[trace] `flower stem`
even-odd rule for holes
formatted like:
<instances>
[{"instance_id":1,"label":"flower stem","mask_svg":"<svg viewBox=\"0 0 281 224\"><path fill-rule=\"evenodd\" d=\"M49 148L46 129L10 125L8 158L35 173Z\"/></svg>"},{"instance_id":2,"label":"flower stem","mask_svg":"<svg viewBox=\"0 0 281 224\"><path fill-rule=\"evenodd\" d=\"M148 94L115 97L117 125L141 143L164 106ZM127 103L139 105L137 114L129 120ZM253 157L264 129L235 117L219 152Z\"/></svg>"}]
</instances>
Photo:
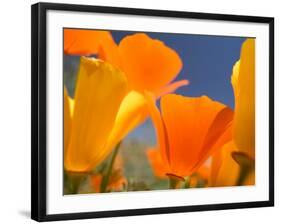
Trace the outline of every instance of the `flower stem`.
<instances>
[{"instance_id":1,"label":"flower stem","mask_svg":"<svg viewBox=\"0 0 281 224\"><path fill-rule=\"evenodd\" d=\"M185 178L184 187L185 188L190 188L190 182L191 176L190 178L189 176Z\"/></svg>"},{"instance_id":2,"label":"flower stem","mask_svg":"<svg viewBox=\"0 0 281 224\"><path fill-rule=\"evenodd\" d=\"M100 188L100 192L103 193L107 192L106 191L107 186L109 181L109 179L111 175L112 170L117 154L118 154L121 143L120 141L116 146L114 150L110 161L107 168L104 176L103 176Z\"/></svg>"},{"instance_id":3,"label":"flower stem","mask_svg":"<svg viewBox=\"0 0 281 224\"><path fill-rule=\"evenodd\" d=\"M169 189L176 189L177 187L177 185L178 181L173 178L169 178Z\"/></svg>"},{"instance_id":4,"label":"flower stem","mask_svg":"<svg viewBox=\"0 0 281 224\"><path fill-rule=\"evenodd\" d=\"M169 189L178 189L176 188L180 187L181 183L185 181L185 179L183 177L175 175L176 174L167 173L166 175L168 176L169 180Z\"/></svg>"},{"instance_id":5,"label":"flower stem","mask_svg":"<svg viewBox=\"0 0 281 224\"><path fill-rule=\"evenodd\" d=\"M85 179L86 175L85 173L78 173L71 172L67 173L69 183L70 183L69 193L72 194L77 194L79 193L79 189L81 182Z\"/></svg>"}]
</instances>

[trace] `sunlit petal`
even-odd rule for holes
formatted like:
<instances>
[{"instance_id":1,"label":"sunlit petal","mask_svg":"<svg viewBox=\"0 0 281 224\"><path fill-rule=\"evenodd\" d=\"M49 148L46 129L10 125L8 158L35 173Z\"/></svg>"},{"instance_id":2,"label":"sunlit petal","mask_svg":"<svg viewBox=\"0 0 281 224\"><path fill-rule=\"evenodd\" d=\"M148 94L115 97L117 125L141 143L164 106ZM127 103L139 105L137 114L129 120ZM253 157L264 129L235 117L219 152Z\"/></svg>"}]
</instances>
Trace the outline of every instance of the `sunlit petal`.
<instances>
[{"instance_id":1,"label":"sunlit petal","mask_svg":"<svg viewBox=\"0 0 281 224\"><path fill-rule=\"evenodd\" d=\"M191 97L185 97L173 94L169 94L162 97L161 104L161 109L164 123L165 123L168 138L171 167L173 173L180 176L185 176L189 175L193 172L195 167L197 167L207 159L206 155L210 154L209 151L226 129L225 126L227 126L230 118L227 116L225 122L223 119L223 115L220 119L216 119L219 113L226 108L226 106L211 99L205 96L193 98ZM208 136L209 130L212 125L219 128L213 136ZM207 136L209 139L209 143L204 143Z\"/></svg>"},{"instance_id":2,"label":"sunlit petal","mask_svg":"<svg viewBox=\"0 0 281 224\"><path fill-rule=\"evenodd\" d=\"M182 63L180 58L176 52L172 49L167 46L162 42L158 40L150 38L149 36L143 33L139 33L124 37L119 44L119 53L121 60L122 69L125 73L128 79L129 84L132 88L140 91L144 90L148 90L154 92L160 89L165 86L175 78L178 74L182 67Z\"/></svg>"},{"instance_id":3,"label":"sunlit petal","mask_svg":"<svg viewBox=\"0 0 281 224\"><path fill-rule=\"evenodd\" d=\"M117 45L115 43L109 31L90 30L84 29L64 29L64 53L71 55L82 55L86 56L88 55L99 54L103 56L101 57L106 57L110 62L115 61ZM113 52L111 53L108 52Z\"/></svg>"},{"instance_id":4,"label":"sunlit petal","mask_svg":"<svg viewBox=\"0 0 281 224\"><path fill-rule=\"evenodd\" d=\"M70 97L68 95L67 90L64 86L64 149L66 153L70 139L71 132L72 128L72 112L70 102Z\"/></svg>"},{"instance_id":5,"label":"sunlit petal","mask_svg":"<svg viewBox=\"0 0 281 224\"><path fill-rule=\"evenodd\" d=\"M146 150L146 154L147 156L153 171L154 175L161 178L167 178L167 177L166 173L168 172L169 174L169 168L164 165L166 165L163 160L159 149L151 148L150 148Z\"/></svg>"},{"instance_id":6,"label":"sunlit petal","mask_svg":"<svg viewBox=\"0 0 281 224\"><path fill-rule=\"evenodd\" d=\"M226 107L220 111L216 116L212 124L209 128L208 132L204 140L204 142L200 155L201 161L200 159L194 168L195 169L196 169L201 166L202 162L206 159L212 154L216 152L214 151L220 150L223 145L231 140L232 140L233 132L232 122L233 118L233 111L228 107Z\"/></svg>"},{"instance_id":7,"label":"sunlit petal","mask_svg":"<svg viewBox=\"0 0 281 224\"><path fill-rule=\"evenodd\" d=\"M89 171L102 161L110 152L110 150L106 151L105 150L104 146L108 138L108 134L112 129L121 103L127 92L127 83L125 75L119 70L113 67L109 64L98 60L82 57L80 65L75 95L75 106L73 118L72 134L67 152L65 156L65 166L66 170L80 172Z\"/></svg>"},{"instance_id":8,"label":"sunlit petal","mask_svg":"<svg viewBox=\"0 0 281 224\"><path fill-rule=\"evenodd\" d=\"M163 87L157 91L155 91L155 95L158 97L160 97L167 94L175 92L177 89L183 86L185 86L189 84L189 81L187 80L179 80L181 81L177 81L170 83L172 84L168 84L168 85Z\"/></svg>"},{"instance_id":9,"label":"sunlit petal","mask_svg":"<svg viewBox=\"0 0 281 224\"><path fill-rule=\"evenodd\" d=\"M234 127L234 139L238 149L240 151L247 153L250 157L254 158L255 154L255 89L255 39L248 39L242 44L240 63L235 65L234 67L232 79L233 88L235 93L235 104Z\"/></svg>"},{"instance_id":10,"label":"sunlit petal","mask_svg":"<svg viewBox=\"0 0 281 224\"><path fill-rule=\"evenodd\" d=\"M212 158L212 165L210 182L210 186L235 186L239 177L240 169L239 165L234 161L231 155L232 152L236 150L236 145L231 141L223 146L221 150L215 153Z\"/></svg>"},{"instance_id":11,"label":"sunlit petal","mask_svg":"<svg viewBox=\"0 0 281 224\"><path fill-rule=\"evenodd\" d=\"M122 102L118 111L115 122L108 139L105 148L112 148L125 137L128 133L139 125L144 122L148 115L147 105L146 100L143 95L135 91L130 91L125 97L122 101Z\"/></svg>"},{"instance_id":12,"label":"sunlit petal","mask_svg":"<svg viewBox=\"0 0 281 224\"><path fill-rule=\"evenodd\" d=\"M157 138L158 142L158 147L160 150L163 162L164 162L164 166L166 166L168 167L170 163L170 160L169 155L170 155L169 151L169 147L166 129L164 124L160 113L156 105L155 104L155 97L150 93L146 91L144 94L147 101L148 111L149 109L150 116L154 125Z\"/></svg>"}]
</instances>

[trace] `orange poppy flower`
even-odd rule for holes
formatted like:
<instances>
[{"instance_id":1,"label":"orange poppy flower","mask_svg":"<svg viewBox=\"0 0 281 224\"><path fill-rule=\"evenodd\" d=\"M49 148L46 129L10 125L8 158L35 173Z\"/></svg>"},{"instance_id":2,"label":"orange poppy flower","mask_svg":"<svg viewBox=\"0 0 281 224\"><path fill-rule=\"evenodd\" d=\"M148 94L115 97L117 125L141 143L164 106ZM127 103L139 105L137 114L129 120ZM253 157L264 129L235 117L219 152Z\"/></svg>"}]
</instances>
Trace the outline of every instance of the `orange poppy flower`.
<instances>
[{"instance_id":1,"label":"orange poppy flower","mask_svg":"<svg viewBox=\"0 0 281 224\"><path fill-rule=\"evenodd\" d=\"M109 47L110 46L114 48L115 44L115 43L111 35L108 31L93 30L83 29L64 29L64 53L70 55L79 55L84 56L101 53L103 47L107 46Z\"/></svg>"},{"instance_id":2,"label":"orange poppy flower","mask_svg":"<svg viewBox=\"0 0 281 224\"><path fill-rule=\"evenodd\" d=\"M146 154L153 171L153 174L159 178L164 178L164 179L168 178L167 174L167 170L169 170L169 166L168 168L165 163L163 163L162 157L159 149L155 148L149 148L146 150ZM211 165L208 159L207 161L202 164L196 171L196 173L192 173L195 175L191 177L190 178L190 187L196 187L199 180L203 180L208 183L210 178L211 166Z\"/></svg>"},{"instance_id":3,"label":"orange poppy flower","mask_svg":"<svg viewBox=\"0 0 281 224\"><path fill-rule=\"evenodd\" d=\"M181 177L189 176L199 168L209 157L211 155L223 145L230 140L232 136L231 125L233 114L232 110L226 106L218 102L216 102L205 96L193 98L180 96L181 95L170 94L163 96L161 100L161 106L162 116L160 113L153 101L153 100L150 94L146 93L146 96L151 116L156 130L162 163L162 168L154 171L161 174L170 174ZM149 151L150 156L155 156L150 152Z\"/></svg>"},{"instance_id":4,"label":"orange poppy flower","mask_svg":"<svg viewBox=\"0 0 281 224\"><path fill-rule=\"evenodd\" d=\"M128 93L127 82L125 75L119 70L113 67L109 64L101 61L82 57L81 60L74 100L74 107L73 114L64 118L65 128L64 143L65 147L64 156L64 163L66 170L74 172L82 172L89 171L97 165L110 153L110 149L112 142L116 140L111 131L116 128L116 122L123 124L123 117L122 113L131 114L124 109L118 116L123 101ZM64 109L65 114L70 112L70 105L65 92ZM138 106L139 102L138 100L131 107ZM127 126L131 126L128 122Z\"/></svg>"},{"instance_id":5,"label":"orange poppy flower","mask_svg":"<svg viewBox=\"0 0 281 224\"><path fill-rule=\"evenodd\" d=\"M172 49L167 46L162 42L158 40L150 38L148 35L141 33L130 35L122 39L118 47L121 64L121 68L127 76L130 87L139 91L147 90L153 93L159 91L174 79L182 68L182 63L180 58L176 52Z\"/></svg>"},{"instance_id":6,"label":"orange poppy flower","mask_svg":"<svg viewBox=\"0 0 281 224\"><path fill-rule=\"evenodd\" d=\"M212 169L210 179L211 186L233 186L238 184L242 185L253 185L255 182L255 171L254 167L255 153L255 39L247 39L242 45L240 56L240 60L237 61L233 67L233 71L231 81L233 87L235 100L235 104L233 126L233 140L228 143L219 151L213 155L212 162ZM252 167L246 167L247 171L246 177L239 184L238 180L245 167L243 167L244 165ZM244 160L247 164L240 163L239 160Z\"/></svg>"},{"instance_id":7,"label":"orange poppy flower","mask_svg":"<svg viewBox=\"0 0 281 224\"><path fill-rule=\"evenodd\" d=\"M162 42L151 38L147 35L143 33L139 33L127 36L122 39L119 45L115 43L109 31L86 30L76 29L64 29L64 53L76 55L85 55L98 54L99 58L110 63L116 67L120 68L124 72L127 77L130 89L141 91L147 90L152 92L157 96L174 91L181 86L189 84L187 80L182 80L169 84L178 74L182 67L181 59L175 51L167 46Z\"/></svg>"},{"instance_id":8,"label":"orange poppy flower","mask_svg":"<svg viewBox=\"0 0 281 224\"><path fill-rule=\"evenodd\" d=\"M235 103L234 128L234 141L237 147L237 151L244 153L252 159L256 158L255 157L255 39L247 39L243 44L241 50L240 56L240 60L234 65L233 70L232 79L231 79L233 87L235 99Z\"/></svg>"}]
</instances>

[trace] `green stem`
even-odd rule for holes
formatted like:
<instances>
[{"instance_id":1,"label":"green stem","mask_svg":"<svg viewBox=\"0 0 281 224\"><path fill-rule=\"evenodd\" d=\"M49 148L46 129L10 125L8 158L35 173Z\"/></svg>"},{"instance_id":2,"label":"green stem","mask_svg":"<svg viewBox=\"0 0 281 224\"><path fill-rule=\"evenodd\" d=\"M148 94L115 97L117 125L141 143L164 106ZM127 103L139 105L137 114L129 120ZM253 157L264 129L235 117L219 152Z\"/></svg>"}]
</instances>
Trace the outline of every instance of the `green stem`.
<instances>
[{"instance_id":1,"label":"green stem","mask_svg":"<svg viewBox=\"0 0 281 224\"><path fill-rule=\"evenodd\" d=\"M109 179L111 175L112 170L117 154L118 154L121 143L120 141L116 146L115 151L114 149L113 154L109 163L106 171L104 176L103 176L100 188L100 192L102 193L106 192L107 184L108 186Z\"/></svg>"},{"instance_id":2,"label":"green stem","mask_svg":"<svg viewBox=\"0 0 281 224\"><path fill-rule=\"evenodd\" d=\"M176 175L171 173L167 173L166 175L168 176L169 180L169 189L177 189L183 181L184 183L185 181L185 179L183 177L179 176Z\"/></svg>"},{"instance_id":3,"label":"green stem","mask_svg":"<svg viewBox=\"0 0 281 224\"><path fill-rule=\"evenodd\" d=\"M176 177L178 176L173 176L169 175L169 189L174 189L181 188L182 183L185 183L185 180L182 178Z\"/></svg>"},{"instance_id":4,"label":"green stem","mask_svg":"<svg viewBox=\"0 0 281 224\"><path fill-rule=\"evenodd\" d=\"M80 185L81 183L85 178L85 174L83 173L73 173L71 172L66 175L68 175L68 179L70 183L70 187L69 192L71 194L78 194L79 192Z\"/></svg>"},{"instance_id":5,"label":"green stem","mask_svg":"<svg viewBox=\"0 0 281 224\"><path fill-rule=\"evenodd\" d=\"M173 178L169 178L169 189L176 189L177 187L178 180L177 182L177 180Z\"/></svg>"},{"instance_id":6,"label":"green stem","mask_svg":"<svg viewBox=\"0 0 281 224\"><path fill-rule=\"evenodd\" d=\"M190 181L191 177L186 177L184 185L184 188L190 188Z\"/></svg>"}]
</instances>

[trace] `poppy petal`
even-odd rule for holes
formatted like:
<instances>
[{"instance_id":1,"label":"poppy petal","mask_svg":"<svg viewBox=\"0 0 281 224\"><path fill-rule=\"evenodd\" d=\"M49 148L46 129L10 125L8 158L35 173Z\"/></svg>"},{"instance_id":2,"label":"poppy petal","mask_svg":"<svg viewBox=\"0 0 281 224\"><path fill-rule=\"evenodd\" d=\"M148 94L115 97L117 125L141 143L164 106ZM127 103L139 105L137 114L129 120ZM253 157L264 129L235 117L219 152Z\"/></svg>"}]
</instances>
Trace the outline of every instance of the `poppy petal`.
<instances>
[{"instance_id":1,"label":"poppy petal","mask_svg":"<svg viewBox=\"0 0 281 224\"><path fill-rule=\"evenodd\" d=\"M212 123L217 115L226 106L213 100L205 96L199 97L185 97L173 94L169 94L162 97L161 102L161 108L163 119L167 129L167 133L170 151L171 168L173 173L180 176L187 176L192 173L194 168L198 163L202 163L206 158L201 155L202 148L204 145L204 140Z\"/></svg>"},{"instance_id":2,"label":"poppy petal","mask_svg":"<svg viewBox=\"0 0 281 224\"><path fill-rule=\"evenodd\" d=\"M155 95L158 97L160 97L167 94L175 92L177 89L181 87L189 84L189 81L187 80L179 80L181 81L176 81L171 83L166 86L161 88L159 91L155 92Z\"/></svg>"},{"instance_id":3,"label":"poppy petal","mask_svg":"<svg viewBox=\"0 0 281 224\"><path fill-rule=\"evenodd\" d=\"M146 100L143 95L135 91L130 91L125 97L122 101L122 102L118 111L114 125L106 144L105 148L112 148L125 137L128 133L139 125L144 122L148 115Z\"/></svg>"},{"instance_id":4,"label":"poppy petal","mask_svg":"<svg viewBox=\"0 0 281 224\"><path fill-rule=\"evenodd\" d=\"M223 145L231 140L232 140L233 133L232 128L233 115L233 111L228 107L224 107L220 112L218 112L212 124L209 128L208 132L205 138L200 154L200 159L194 168L196 170L197 167L201 166L201 165L210 155L214 153L215 150L219 150Z\"/></svg>"},{"instance_id":5,"label":"poppy petal","mask_svg":"<svg viewBox=\"0 0 281 224\"><path fill-rule=\"evenodd\" d=\"M238 99L238 95L237 95L239 91L238 88L239 88L238 83L239 74L240 64L240 60L238 60L233 67L233 73L232 71L231 81L233 89L235 99Z\"/></svg>"},{"instance_id":6,"label":"poppy petal","mask_svg":"<svg viewBox=\"0 0 281 224\"><path fill-rule=\"evenodd\" d=\"M235 94L235 104L234 127L234 139L237 146L238 150L247 153L253 159L255 155L255 93L255 39L248 39L242 44L240 63L238 70L238 65L234 67L234 72L232 77L232 81L233 87ZM238 74L239 69L239 76Z\"/></svg>"},{"instance_id":7,"label":"poppy petal","mask_svg":"<svg viewBox=\"0 0 281 224\"><path fill-rule=\"evenodd\" d=\"M158 149L152 148L150 148L146 150L146 154L147 156L153 171L154 175L161 178L167 178L167 175L165 174L169 173L169 168L165 166L165 164L163 161L160 150Z\"/></svg>"},{"instance_id":8,"label":"poppy petal","mask_svg":"<svg viewBox=\"0 0 281 224\"><path fill-rule=\"evenodd\" d=\"M68 95L66 87L64 87L64 150L67 150L70 139L72 123L72 114L70 102L70 97Z\"/></svg>"},{"instance_id":9,"label":"poppy petal","mask_svg":"<svg viewBox=\"0 0 281 224\"><path fill-rule=\"evenodd\" d=\"M131 88L135 89L139 91L146 90L153 92L157 91L162 87L166 85L174 79L182 68L182 63L180 58L176 52L172 49L167 46L162 42L158 40L150 38L149 36L143 33L138 33L131 35L127 36L121 40L118 48L119 50L119 55L121 58L121 63L122 69L125 73L128 79Z\"/></svg>"},{"instance_id":10,"label":"poppy petal","mask_svg":"<svg viewBox=\"0 0 281 224\"><path fill-rule=\"evenodd\" d=\"M238 178L239 178L240 167L239 166L233 159L231 153L236 150L236 146L233 141L230 141L222 147L222 149L214 154L212 158L211 179L211 186L235 186Z\"/></svg>"},{"instance_id":11,"label":"poppy petal","mask_svg":"<svg viewBox=\"0 0 281 224\"><path fill-rule=\"evenodd\" d=\"M169 154L170 156L169 150L169 146L166 129L160 113L156 105L155 104L155 97L150 93L146 91L144 93L145 99L146 97L148 109L153 123L155 127L156 134L158 141L158 147L160 150L163 162L165 163L168 168L170 161Z\"/></svg>"},{"instance_id":12,"label":"poppy petal","mask_svg":"<svg viewBox=\"0 0 281 224\"><path fill-rule=\"evenodd\" d=\"M128 90L126 77L122 72L109 64L101 61L89 58L81 57L79 72L78 77L75 94L75 107L72 126L72 134L67 152L65 156L65 166L66 170L76 172L85 172L90 170L100 163L102 160L100 154L105 155L109 154L111 150L104 152L104 145L107 140L108 136L113 127L120 105Z\"/></svg>"},{"instance_id":13,"label":"poppy petal","mask_svg":"<svg viewBox=\"0 0 281 224\"><path fill-rule=\"evenodd\" d=\"M105 58L105 54L108 59L113 60L114 60L112 55L108 53L112 50L115 50L117 47L110 33L111 32L95 30L79 29L64 29L64 53L71 55L83 55L85 56L102 53Z\"/></svg>"}]
</instances>

